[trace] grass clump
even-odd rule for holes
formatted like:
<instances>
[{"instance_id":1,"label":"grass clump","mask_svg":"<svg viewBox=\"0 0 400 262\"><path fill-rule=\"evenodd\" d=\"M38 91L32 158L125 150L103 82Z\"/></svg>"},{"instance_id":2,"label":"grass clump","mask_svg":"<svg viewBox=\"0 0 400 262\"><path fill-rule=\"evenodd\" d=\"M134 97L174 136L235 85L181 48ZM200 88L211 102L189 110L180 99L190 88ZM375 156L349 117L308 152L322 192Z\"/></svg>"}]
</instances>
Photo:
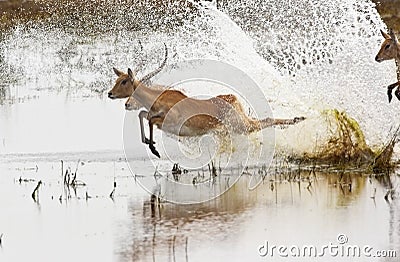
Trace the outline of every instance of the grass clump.
<instances>
[{"instance_id":1,"label":"grass clump","mask_svg":"<svg viewBox=\"0 0 400 262\"><path fill-rule=\"evenodd\" d=\"M314 153L305 153L299 160L303 163L312 163L318 165L332 165L346 167L354 167L371 169L375 171L393 167L391 160L393 153L393 149L398 140L399 127L394 133L388 143L378 150L371 149L366 142L364 134L357 121L344 112L342 112L336 109L323 111L323 113L329 126L328 131L330 133L328 136L327 142L322 145L317 145Z\"/></svg>"}]
</instances>

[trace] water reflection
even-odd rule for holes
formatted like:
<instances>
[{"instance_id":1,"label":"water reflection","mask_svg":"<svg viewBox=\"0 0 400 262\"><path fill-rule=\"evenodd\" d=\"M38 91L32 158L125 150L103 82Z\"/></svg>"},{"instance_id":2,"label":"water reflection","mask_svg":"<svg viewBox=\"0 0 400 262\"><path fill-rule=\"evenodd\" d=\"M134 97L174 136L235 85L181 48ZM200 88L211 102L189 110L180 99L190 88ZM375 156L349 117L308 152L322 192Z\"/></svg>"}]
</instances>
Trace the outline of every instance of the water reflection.
<instances>
[{"instance_id":1,"label":"water reflection","mask_svg":"<svg viewBox=\"0 0 400 262\"><path fill-rule=\"evenodd\" d=\"M257 247L266 240L279 244L295 245L306 244L321 246L329 242L337 242L336 238L339 233L346 234L351 245L370 245L377 249L391 249L399 250L400 245L399 218L399 210L395 200L385 201L384 197L390 186L386 181L396 182L396 177L388 175L371 176L349 173L335 173L327 174L308 172L303 172L290 181L279 176L268 176L256 190L248 191L249 176L243 176L233 188L219 198L206 203L194 205L177 205L166 203L158 204L150 199L142 202L132 201L129 205L129 220L122 237L117 242L117 246L124 245L126 249L117 249L116 253L120 261L202 261L206 258L216 262L228 258L234 261L248 261L262 258L257 254ZM323 261L338 261L333 257L326 257Z\"/></svg>"}]
</instances>

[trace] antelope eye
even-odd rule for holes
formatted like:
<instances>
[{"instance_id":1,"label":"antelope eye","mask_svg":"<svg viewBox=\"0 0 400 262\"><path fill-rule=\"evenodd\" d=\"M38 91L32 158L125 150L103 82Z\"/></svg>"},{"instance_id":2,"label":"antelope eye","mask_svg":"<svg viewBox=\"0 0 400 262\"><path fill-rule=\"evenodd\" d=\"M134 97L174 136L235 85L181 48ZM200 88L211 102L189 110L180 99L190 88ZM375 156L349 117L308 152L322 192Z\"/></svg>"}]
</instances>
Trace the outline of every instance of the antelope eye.
<instances>
[{"instance_id":1,"label":"antelope eye","mask_svg":"<svg viewBox=\"0 0 400 262\"><path fill-rule=\"evenodd\" d=\"M390 46L390 44L388 44L385 46L385 50L389 48Z\"/></svg>"},{"instance_id":2,"label":"antelope eye","mask_svg":"<svg viewBox=\"0 0 400 262\"><path fill-rule=\"evenodd\" d=\"M127 81L126 79L122 81L121 84L124 85L128 82Z\"/></svg>"}]
</instances>

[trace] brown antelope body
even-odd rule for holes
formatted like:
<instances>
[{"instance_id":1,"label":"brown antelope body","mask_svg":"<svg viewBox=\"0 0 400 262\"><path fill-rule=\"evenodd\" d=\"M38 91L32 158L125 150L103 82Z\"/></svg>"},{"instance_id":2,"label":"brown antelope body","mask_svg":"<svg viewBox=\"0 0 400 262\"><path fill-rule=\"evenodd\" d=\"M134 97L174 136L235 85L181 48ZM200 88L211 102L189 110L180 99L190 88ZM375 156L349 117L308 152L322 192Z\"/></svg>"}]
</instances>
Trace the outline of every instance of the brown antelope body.
<instances>
[{"instance_id":1,"label":"brown antelope body","mask_svg":"<svg viewBox=\"0 0 400 262\"><path fill-rule=\"evenodd\" d=\"M375 58L375 61L380 62L387 60L395 59L397 69L400 64L400 45L396 36L392 30L389 31L389 35L381 30L381 33L384 38L384 40L378 53ZM395 90L395 95L400 101L400 81L398 81L388 86L387 95L388 95L389 103L391 102L392 98L392 92L395 87L397 87L396 92Z\"/></svg>"},{"instance_id":2,"label":"brown antelope body","mask_svg":"<svg viewBox=\"0 0 400 262\"><path fill-rule=\"evenodd\" d=\"M180 136L198 136L203 135L211 131L223 129L228 124L231 132L239 134L248 134L262 129L267 127L283 125L293 125L305 119L304 117L297 117L293 119L278 119L268 118L260 120L250 118L245 114L242 106L234 95L220 95L209 99L203 100L188 97L181 92L176 90L156 90L136 79L133 71L129 68L127 74L115 69L114 70L118 77L113 88L109 93L109 96L121 98L131 96L147 109L139 113L142 142L148 145L153 154L160 157L154 145L153 136L153 125L166 132ZM145 136L144 131L143 118L147 118L149 125L149 140ZM134 90L132 94L129 90Z\"/></svg>"}]
</instances>

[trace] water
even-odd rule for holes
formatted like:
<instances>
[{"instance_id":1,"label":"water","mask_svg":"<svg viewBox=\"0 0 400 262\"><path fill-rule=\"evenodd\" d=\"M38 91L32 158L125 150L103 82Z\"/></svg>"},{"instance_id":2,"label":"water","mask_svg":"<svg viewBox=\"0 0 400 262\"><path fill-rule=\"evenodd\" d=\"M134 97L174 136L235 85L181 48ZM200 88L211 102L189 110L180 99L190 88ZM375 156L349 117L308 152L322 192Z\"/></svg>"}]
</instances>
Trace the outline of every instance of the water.
<instances>
[{"instance_id":1,"label":"water","mask_svg":"<svg viewBox=\"0 0 400 262\"><path fill-rule=\"evenodd\" d=\"M275 130L277 154L313 152L316 143L324 143L330 127L321 114L325 109L337 109L345 111L359 122L369 145L374 148L387 142L391 127L399 124L396 114L399 104L397 100L388 105L385 87L396 79L394 63L377 64L374 60L381 38L379 32L384 26L370 1L346 1L332 0L321 3L297 0L283 2L233 1L217 8L211 3L202 3L198 15L177 23L162 22L155 30L132 23L134 29L122 26L132 17L116 14L116 24L103 23L104 30L87 34L83 31L46 24L20 26L0 36L0 206L4 215L0 216L0 234L3 233L0 261L19 261L29 259L45 261L95 260L114 261L203 261L205 257L211 261L269 260L259 256L257 248L266 241L278 245L315 245L319 247L330 242L336 243L338 234L346 234L351 245L372 245L376 249L400 249L399 213L397 199L385 201L384 197L390 188L398 189L398 174L375 178L364 174L318 173L311 176L308 171L301 173L301 179L291 176L279 176L271 171L262 184L254 191L248 191L249 176L244 176L228 191L220 197L202 204L186 206L163 203L152 212L149 194L139 185L140 180L152 180L155 169L169 173L173 164L166 158L149 162L146 147L140 143L136 112L124 113L122 100L112 101L105 97L114 82L113 66L125 71L143 64L139 77L156 68L163 57L163 41L170 48L169 65L192 59L201 58L222 60L242 70L259 84L276 117L307 116L307 121L295 127ZM135 147L135 158L129 167L124 160L122 128L126 119L132 119L132 143ZM63 186L60 160L64 160L64 167L74 171L79 160L78 178L87 184L69 192ZM184 90L191 95L217 95L220 91L195 85ZM39 179L43 182L37 203L30 196ZM115 180L117 184L114 200L109 197ZM338 261L332 257L325 257L320 261ZM156 141L160 141L160 131L156 131ZM106 10L112 10L106 5L101 6ZM378 261L397 261L392 259Z\"/></svg>"},{"instance_id":2,"label":"water","mask_svg":"<svg viewBox=\"0 0 400 262\"><path fill-rule=\"evenodd\" d=\"M94 260L121 261L165 261L169 260L184 261L202 261L205 257L213 261L230 260L234 261L253 260L259 261L272 260L281 261L280 257L260 257L257 249L267 241L272 245L315 245L318 250L331 242L337 245L337 235L346 234L349 245L370 245L376 250L398 250L400 245L399 214L397 200L384 199L390 182L398 185L398 176L386 176L370 177L362 174L337 172L325 173L299 172L295 169L286 172L270 173L256 190L250 192L247 187L250 177L246 175L227 193L212 201L196 205L179 205L164 203L152 209L148 194L135 182L124 161L104 162L84 160L78 166L78 179L88 185L69 192L62 187L61 164L57 161L49 161L48 155L31 161L4 163L0 166L3 175L0 180L2 187L0 204L7 209L1 219L3 237L0 255L3 261L19 261L29 259L45 261ZM31 198L31 194L39 179L45 181L39 192L39 200L36 204ZM64 168L76 169L76 161L64 161ZM108 197L113 187L113 180L117 183L114 199ZM320 261L338 261L337 257L325 256ZM354 257L344 257L343 261L354 261ZM306 256L298 261L310 261Z\"/></svg>"}]
</instances>

